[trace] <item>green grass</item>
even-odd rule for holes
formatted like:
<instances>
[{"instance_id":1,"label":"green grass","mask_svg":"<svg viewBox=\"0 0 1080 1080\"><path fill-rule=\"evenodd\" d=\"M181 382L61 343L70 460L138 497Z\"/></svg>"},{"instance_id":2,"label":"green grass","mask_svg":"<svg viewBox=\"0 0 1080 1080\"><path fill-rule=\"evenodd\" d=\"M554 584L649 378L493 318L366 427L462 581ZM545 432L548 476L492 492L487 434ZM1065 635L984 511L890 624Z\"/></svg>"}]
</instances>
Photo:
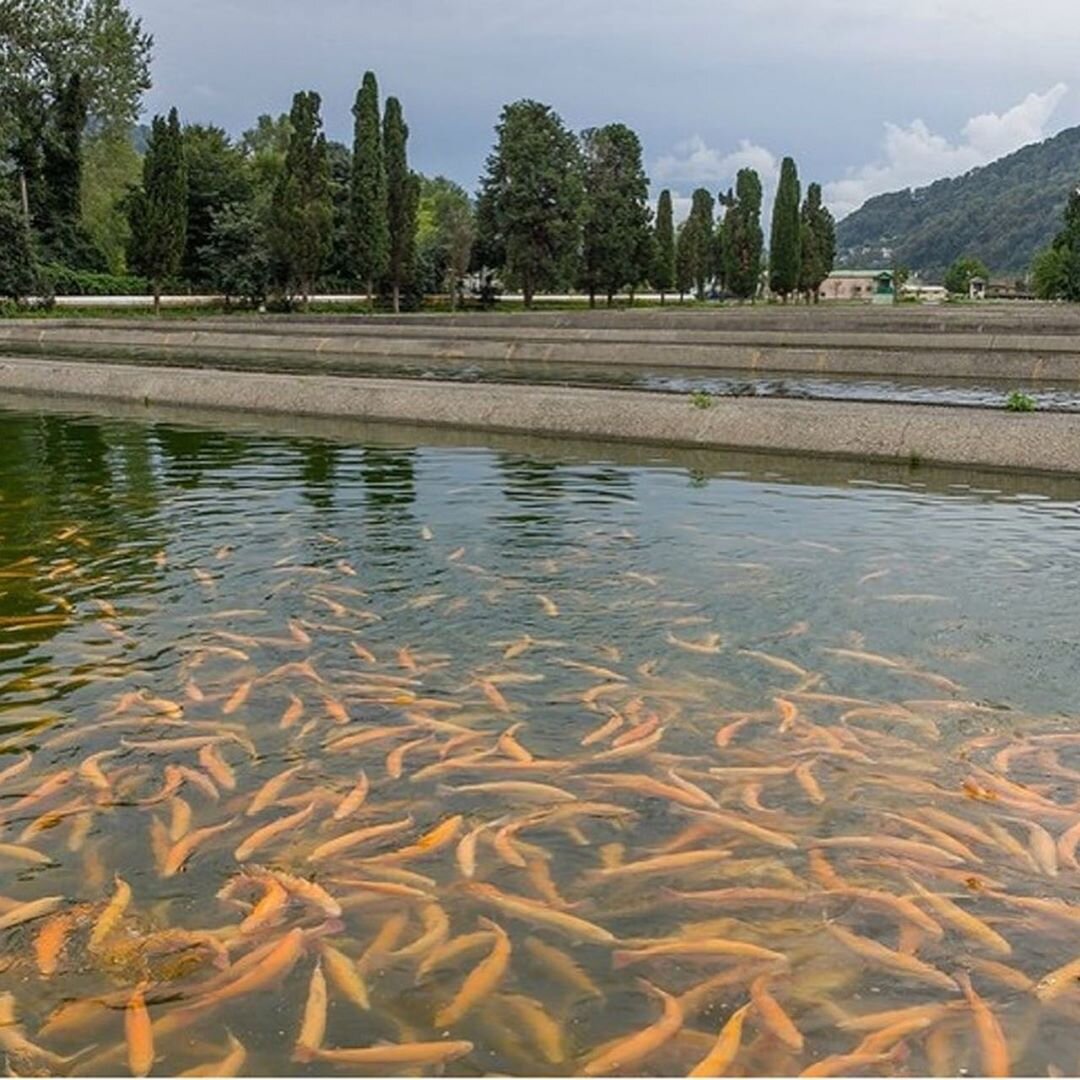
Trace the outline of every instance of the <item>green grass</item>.
<instances>
[{"instance_id":1,"label":"green grass","mask_svg":"<svg viewBox=\"0 0 1080 1080\"><path fill-rule=\"evenodd\" d=\"M704 391L693 391L690 395L690 402L693 407L699 409L708 409L712 407L714 403L714 399L712 395Z\"/></svg>"}]
</instances>

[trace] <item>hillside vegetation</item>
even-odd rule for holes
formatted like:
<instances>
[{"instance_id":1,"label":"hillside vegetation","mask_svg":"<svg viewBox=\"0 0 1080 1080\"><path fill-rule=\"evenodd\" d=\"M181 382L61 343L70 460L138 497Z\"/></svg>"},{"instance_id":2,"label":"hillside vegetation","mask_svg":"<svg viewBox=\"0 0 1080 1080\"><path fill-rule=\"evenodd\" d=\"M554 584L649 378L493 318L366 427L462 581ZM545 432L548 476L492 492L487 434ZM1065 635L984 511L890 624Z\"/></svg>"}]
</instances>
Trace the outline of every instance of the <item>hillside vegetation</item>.
<instances>
[{"instance_id":1,"label":"hillside vegetation","mask_svg":"<svg viewBox=\"0 0 1080 1080\"><path fill-rule=\"evenodd\" d=\"M1050 243L1061 227L1062 213L1069 193L1080 181L1080 127L1075 127L956 178L940 180L924 188L903 190L874 197L837 225L838 266L879 267L895 261L920 273L925 279L940 280L948 266L961 254L979 257L995 275L1025 275L1036 252Z\"/></svg>"}]
</instances>

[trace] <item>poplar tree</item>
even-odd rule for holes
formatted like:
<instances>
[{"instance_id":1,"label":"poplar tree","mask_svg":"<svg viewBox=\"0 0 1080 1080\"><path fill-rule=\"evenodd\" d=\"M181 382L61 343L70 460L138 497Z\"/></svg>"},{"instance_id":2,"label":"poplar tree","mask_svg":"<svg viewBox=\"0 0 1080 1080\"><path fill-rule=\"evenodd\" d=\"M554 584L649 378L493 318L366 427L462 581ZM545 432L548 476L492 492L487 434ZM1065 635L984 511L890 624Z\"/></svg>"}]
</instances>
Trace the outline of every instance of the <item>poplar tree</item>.
<instances>
[{"instance_id":1,"label":"poplar tree","mask_svg":"<svg viewBox=\"0 0 1080 1080\"><path fill-rule=\"evenodd\" d=\"M187 216L187 176L183 136L177 111L174 107L165 118L155 115L143 163L143 187L134 193L129 204L131 235L131 263L151 282L155 314L160 314L160 298L164 281L178 272L185 247Z\"/></svg>"},{"instance_id":2,"label":"poplar tree","mask_svg":"<svg viewBox=\"0 0 1080 1080\"><path fill-rule=\"evenodd\" d=\"M781 296L785 304L790 295L799 288L801 251L800 238L800 188L795 161L790 157L785 157L782 162L779 182L776 195L772 220L770 246L770 268L769 283L771 291Z\"/></svg>"},{"instance_id":3,"label":"poplar tree","mask_svg":"<svg viewBox=\"0 0 1080 1080\"><path fill-rule=\"evenodd\" d=\"M822 191L819 183L811 183L808 187L806 196L800 214L801 255L800 265L799 288L808 303L817 302L820 286L831 273L835 260L836 241L834 221L831 212L822 204Z\"/></svg>"},{"instance_id":4,"label":"poplar tree","mask_svg":"<svg viewBox=\"0 0 1080 1080\"><path fill-rule=\"evenodd\" d=\"M734 192L729 191L721 200L727 209L724 221L724 254L726 286L739 299L754 299L760 284L763 241L763 235L760 222L762 195L761 181L756 171L746 167L738 172Z\"/></svg>"},{"instance_id":5,"label":"poplar tree","mask_svg":"<svg viewBox=\"0 0 1080 1080\"><path fill-rule=\"evenodd\" d=\"M488 159L478 204L478 252L490 254L502 254L507 271L520 282L526 308L531 307L536 289L563 283L569 278L579 246L582 187L580 153L577 140L549 106L527 99L505 106L496 129L497 143Z\"/></svg>"},{"instance_id":6,"label":"poplar tree","mask_svg":"<svg viewBox=\"0 0 1080 1080\"><path fill-rule=\"evenodd\" d=\"M370 310L374 310L376 283L382 279L387 269L390 242L387 215L387 183L376 76L369 70L364 76L353 107L354 137L350 199L350 226L352 253L357 278L366 285Z\"/></svg>"},{"instance_id":7,"label":"poplar tree","mask_svg":"<svg viewBox=\"0 0 1080 1080\"><path fill-rule=\"evenodd\" d=\"M396 97L389 97L386 102L383 126L383 143L385 158L387 193L387 217L389 244L387 266L387 276L392 295L393 310L396 314L400 309L400 297L402 286L409 284L415 261L415 240L417 211L419 202L419 180L409 170L407 160L408 128L404 121L400 104Z\"/></svg>"},{"instance_id":8,"label":"poplar tree","mask_svg":"<svg viewBox=\"0 0 1080 1080\"><path fill-rule=\"evenodd\" d=\"M87 99L80 73L72 74L58 94L50 112L50 118L43 140L41 166L43 197L38 217L43 241L52 260L77 266L86 260L89 243L81 228L82 142L87 119Z\"/></svg>"},{"instance_id":9,"label":"poplar tree","mask_svg":"<svg viewBox=\"0 0 1080 1080\"><path fill-rule=\"evenodd\" d=\"M333 219L328 152L320 114L321 99L317 92L297 92L294 97L289 119L291 129L284 163L272 196L270 219L270 243L285 278L286 288L298 287L306 309L321 265L331 249Z\"/></svg>"},{"instance_id":10,"label":"poplar tree","mask_svg":"<svg viewBox=\"0 0 1080 1080\"><path fill-rule=\"evenodd\" d=\"M692 259L692 271L697 298L699 302L705 300L705 288L708 281L713 275L714 250L713 243L714 199L711 192L703 187L693 191L690 218L694 221Z\"/></svg>"},{"instance_id":11,"label":"poplar tree","mask_svg":"<svg viewBox=\"0 0 1080 1080\"><path fill-rule=\"evenodd\" d=\"M659 293L663 305L665 292L673 287L675 280L675 238L671 192L665 188L660 194L658 201L655 228L654 264L651 276L651 284Z\"/></svg>"},{"instance_id":12,"label":"poplar tree","mask_svg":"<svg viewBox=\"0 0 1080 1080\"><path fill-rule=\"evenodd\" d=\"M650 212L647 202L648 180L643 170L641 145L637 135L625 125L617 123L586 130L581 137L584 189L583 241L583 278L593 307L597 289L604 291L609 307L615 293L628 284L632 289L640 281L649 238Z\"/></svg>"}]
</instances>

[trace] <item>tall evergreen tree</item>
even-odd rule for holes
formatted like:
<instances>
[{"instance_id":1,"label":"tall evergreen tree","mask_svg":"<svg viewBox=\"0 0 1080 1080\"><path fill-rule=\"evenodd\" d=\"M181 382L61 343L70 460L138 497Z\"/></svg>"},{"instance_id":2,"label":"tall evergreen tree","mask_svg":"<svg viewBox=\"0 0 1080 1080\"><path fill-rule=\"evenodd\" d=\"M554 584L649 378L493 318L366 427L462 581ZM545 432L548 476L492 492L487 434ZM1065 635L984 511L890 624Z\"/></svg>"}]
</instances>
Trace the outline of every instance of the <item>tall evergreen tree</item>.
<instances>
[{"instance_id":1,"label":"tall evergreen tree","mask_svg":"<svg viewBox=\"0 0 1080 1080\"><path fill-rule=\"evenodd\" d=\"M724 253L726 288L740 299L754 299L760 285L763 240L761 221L762 186L757 172L749 167L738 171L734 192L729 191L721 200L727 209L724 221Z\"/></svg>"},{"instance_id":2,"label":"tall evergreen tree","mask_svg":"<svg viewBox=\"0 0 1080 1080\"><path fill-rule=\"evenodd\" d=\"M770 267L769 284L772 292L781 296L785 304L790 295L799 288L801 251L800 234L800 187L795 161L790 157L785 157L782 162L779 182L775 199L770 238Z\"/></svg>"},{"instance_id":3,"label":"tall evergreen tree","mask_svg":"<svg viewBox=\"0 0 1080 1080\"><path fill-rule=\"evenodd\" d=\"M36 285L36 277L29 226L21 204L0 187L0 296L20 301L33 293Z\"/></svg>"},{"instance_id":4,"label":"tall evergreen tree","mask_svg":"<svg viewBox=\"0 0 1080 1080\"><path fill-rule=\"evenodd\" d=\"M699 244L697 232L699 225L697 220L690 216L679 227L676 238L675 267L675 287L679 294L681 304L686 294L694 288L695 280L695 262Z\"/></svg>"},{"instance_id":5,"label":"tall evergreen tree","mask_svg":"<svg viewBox=\"0 0 1080 1080\"><path fill-rule=\"evenodd\" d=\"M1063 299L1075 302L1080 301L1080 187L1076 187L1070 194L1064 213L1064 224L1053 243L1053 249L1057 252L1058 266L1058 286L1059 294Z\"/></svg>"},{"instance_id":6,"label":"tall evergreen tree","mask_svg":"<svg viewBox=\"0 0 1080 1080\"><path fill-rule=\"evenodd\" d=\"M706 285L713 275L713 259L714 253L713 242L714 198L709 189L699 188L693 191L690 217L695 223L693 233L694 245L692 259L694 285L698 301L704 301Z\"/></svg>"},{"instance_id":7,"label":"tall evergreen tree","mask_svg":"<svg viewBox=\"0 0 1080 1080\"><path fill-rule=\"evenodd\" d=\"M570 276L579 245L582 192L580 150L576 139L550 107L528 99L505 106L496 129L497 143L489 157L478 204L478 251L503 254L507 272L521 284L526 307L531 307L536 289L564 283Z\"/></svg>"},{"instance_id":8,"label":"tall evergreen tree","mask_svg":"<svg viewBox=\"0 0 1080 1080\"><path fill-rule=\"evenodd\" d=\"M155 313L160 313L160 299L163 282L176 274L179 269L185 246L187 217L187 175L183 137L177 110L172 108L167 119L160 116L154 118L144 159L142 188L132 195L129 206L131 233L131 264L151 282Z\"/></svg>"},{"instance_id":9,"label":"tall evergreen tree","mask_svg":"<svg viewBox=\"0 0 1080 1080\"><path fill-rule=\"evenodd\" d=\"M404 121L400 104L397 98L391 96L386 102L383 129L387 190L387 218L389 242L387 266L387 276L392 295L393 310L396 314L400 309L400 298L402 287L411 284L411 274L414 268L415 252L416 217L419 200L419 180L408 168L407 153L408 128Z\"/></svg>"},{"instance_id":10,"label":"tall evergreen tree","mask_svg":"<svg viewBox=\"0 0 1080 1080\"><path fill-rule=\"evenodd\" d=\"M87 98L81 75L76 72L70 76L52 104L48 125L44 133L41 162L43 199L39 209L38 220L42 241L51 259L71 265L84 265L92 258L87 249L91 246L81 227L81 202L83 134L87 119Z\"/></svg>"},{"instance_id":11,"label":"tall evergreen tree","mask_svg":"<svg viewBox=\"0 0 1080 1080\"><path fill-rule=\"evenodd\" d=\"M317 92L297 92L294 97L290 115L291 132L283 167L273 194L270 217L270 240L288 288L297 287L306 308L320 269L329 252L332 240L333 212L330 190L330 174L327 147L320 114L321 99Z\"/></svg>"},{"instance_id":12,"label":"tall evergreen tree","mask_svg":"<svg viewBox=\"0 0 1080 1080\"><path fill-rule=\"evenodd\" d=\"M831 212L822 204L822 191L819 183L811 183L808 187L806 196L800 214L801 253L799 287L807 302L817 302L821 285L832 271L836 252L835 224Z\"/></svg>"},{"instance_id":13,"label":"tall evergreen tree","mask_svg":"<svg viewBox=\"0 0 1080 1080\"><path fill-rule=\"evenodd\" d=\"M366 287L370 309L374 309L375 287L387 271L390 243L387 213L387 182L376 76L369 70L364 76L353 107L354 127L353 165L350 208L352 252L357 277Z\"/></svg>"},{"instance_id":14,"label":"tall evergreen tree","mask_svg":"<svg viewBox=\"0 0 1080 1080\"><path fill-rule=\"evenodd\" d=\"M660 292L662 305L664 301L664 294L675 285L675 238L671 192L665 188L660 194L658 201L655 228L654 264L651 276L651 285Z\"/></svg>"},{"instance_id":15,"label":"tall evergreen tree","mask_svg":"<svg viewBox=\"0 0 1080 1080\"><path fill-rule=\"evenodd\" d=\"M647 202L648 180L643 170L641 145L637 135L622 123L584 131L581 137L584 189L582 280L589 292L590 306L594 306L597 289L605 293L609 307L614 294L626 285L633 287L639 282L649 235L650 213Z\"/></svg>"}]
</instances>

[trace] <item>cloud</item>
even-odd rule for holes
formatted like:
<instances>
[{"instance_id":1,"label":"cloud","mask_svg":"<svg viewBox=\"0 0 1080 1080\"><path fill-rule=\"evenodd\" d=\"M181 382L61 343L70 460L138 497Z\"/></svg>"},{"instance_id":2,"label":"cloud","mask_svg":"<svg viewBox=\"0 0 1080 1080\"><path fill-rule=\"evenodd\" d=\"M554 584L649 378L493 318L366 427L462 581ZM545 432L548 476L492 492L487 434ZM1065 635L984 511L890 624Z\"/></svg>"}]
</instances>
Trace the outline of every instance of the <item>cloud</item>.
<instances>
[{"instance_id":1,"label":"cloud","mask_svg":"<svg viewBox=\"0 0 1080 1080\"><path fill-rule=\"evenodd\" d=\"M882 158L875 162L848 170L846 177L824 185L824 199L838 218L846 216L874 195L924 185L941 178L958 176L973 168L987 164L1024 146L1047 137L1049 122L1067 90L1065 83L1058 83L1042 94L1030 93L1020 102L1001 114L985 113L968 119L958 143L951 143L943 136L933 133L920 118L905 126L886 122Z\"/></svg>"},{"instance_id":2,"label":"cloud","mask_svg":"<svg viewBox=\"0 0 1080 1080\"><path fill-rule=\"evenodd\" d=\"M673 153L660 157L652 168L652 179L659 181L679 181L693 183L726 183L732 180L740 169L749 167L757 170L764 181L774 178L779 172L779 162L770 151L746 139L740 140L737 148L725 154L708 146L700 135L696 134L676 145Z\"/></svg>"}]
</instances>

